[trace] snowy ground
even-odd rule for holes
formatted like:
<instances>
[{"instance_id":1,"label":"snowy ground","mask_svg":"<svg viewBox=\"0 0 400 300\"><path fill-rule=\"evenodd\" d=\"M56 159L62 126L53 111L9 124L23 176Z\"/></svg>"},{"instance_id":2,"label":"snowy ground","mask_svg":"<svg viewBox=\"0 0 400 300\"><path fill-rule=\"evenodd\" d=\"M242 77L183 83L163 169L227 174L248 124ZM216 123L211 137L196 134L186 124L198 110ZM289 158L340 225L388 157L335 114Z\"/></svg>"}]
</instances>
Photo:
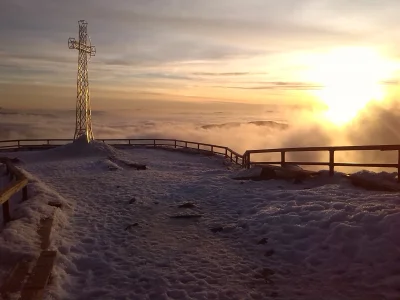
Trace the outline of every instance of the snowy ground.
<instances>
[{"instance_id":1,"label":"snowy ground","mask_svg":"<svg viewBox=\"0 0 400 300\"><path fill-rule=\"evenodd\" d=\"M18 154L24 162L21 166L31 178L31 200L21 205L36 223L39 215L55 213L55 222L51 248L59 250L54 279L49 289L48 299L290 299L399 299L400 292L400 194L369 192L354 188L342 177L322 178L302 184L294 184L282 181L241 182L230 179L234 172L228 169L221 159L159 150L139 149L119 151L96 143L92 148L70 145L48 151ZM110 161L108 155L148 165L148 170L137 171ZM23 239L22 233L6 227L1 234L2 255L7 247L7 241ZM193 220L170 219L170 215L188 212L203 214L201 218ZM44 208L43 203L49 200L56 200L65 204L62 209ZM178 208L178 205L188 201L197 205L192 209ZM209 229L223 226L222 231L214 232ZM18 220L13 222L14 229L20 226ZM266 244L257 244L262 238L266 238Z\"/></svg>"}]
</instances>

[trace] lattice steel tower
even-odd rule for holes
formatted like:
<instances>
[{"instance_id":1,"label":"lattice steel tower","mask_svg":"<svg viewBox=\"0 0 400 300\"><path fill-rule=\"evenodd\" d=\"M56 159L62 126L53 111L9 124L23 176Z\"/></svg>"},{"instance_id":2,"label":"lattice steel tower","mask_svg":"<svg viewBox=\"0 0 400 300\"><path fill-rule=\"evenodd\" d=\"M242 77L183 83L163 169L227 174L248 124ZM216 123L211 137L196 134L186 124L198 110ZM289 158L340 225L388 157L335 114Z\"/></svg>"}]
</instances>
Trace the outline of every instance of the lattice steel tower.
<instances>
[{"instance_id":1,"label":"lattice steel tower","mask_svg":"<svg viewBox=\"0 0 400 300\"><path fill-rule=\"evenodd\" d=\"M94 56L96 52L95 46L91 45L90 38L87 33L87 27L88 23L83 20L79 20L79 41L77 41L73 38L68 38L68 45L69 49L76 49L79 51L78 60L77 85L76 119L76 127L74 137L76 139L84 135L86 135L88 142L94 139L92 128L91 119L91 111L89 87L88 70L88 62L91 56Z\"/></svg>"}]
</instances>

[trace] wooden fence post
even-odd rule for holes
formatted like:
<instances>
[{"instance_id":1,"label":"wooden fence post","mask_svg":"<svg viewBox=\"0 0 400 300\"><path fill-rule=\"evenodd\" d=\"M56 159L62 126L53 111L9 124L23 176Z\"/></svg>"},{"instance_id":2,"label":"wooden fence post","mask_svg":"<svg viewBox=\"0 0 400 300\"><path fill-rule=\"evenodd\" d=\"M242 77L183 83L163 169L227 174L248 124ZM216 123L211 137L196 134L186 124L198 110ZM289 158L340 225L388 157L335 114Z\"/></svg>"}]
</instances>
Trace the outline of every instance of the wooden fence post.
<instances>
[{"instance_id":1,"label":"wooden fence post","mask_svg":"<svg viewBox=\"0 0 400 300\"><path fill-rule=\"evenodd\" d=\"M397 179L400 184L400 148L398 151L398 173L397 177L399 177Z\"/></svg>"},{"instance_id":2,"label":"wooden fence post","mask_svg":"<svg viewBox=\"0 0 400 300\"><path fill-rule=\"evenodd\" d=\"M156 146L156 140L154 138L153 143L154 149Z\"/></svg>"},{"instance_id":3,"label":"wooden fence post","mask_svg":"<svg viewBox=\"0 0 400 300\"><path fill-rule=\"evenodd\" d=\"M334 175L334 150L332 149L330 150L329 151L329 175L332 176Z\"/></svg>"},{"instance_id":4,"label":"wooden fence post","mask_svg":"<svg viewBox=\"0 0 400 300\"><path fill-rule=\"evenodd\" d=\"M225 157L226 159L228 155L227 154L227 148L225 148Z\"/></svg>"},{"instance_id":5,"label":"wooden fence post","mask_svg":"<svg viewBox=\"0 0 400 300\"><path fill-rule=\"evenodd\" d=\"M233 159L233 154L231 150L230 155L230 160L232 163Z\"/></svg>"},{"instance_id":6,"label":"wooden fence post","mask_svg":"<svg viewBox=\"0 0 400 300\"><path fill-rule=\"evenodd\" d=\"M28 199L28 190L27 186L25 186L22 191L22 200L25 201Z\"/></svg>"},{"instance_id":7,"label":"wooden fence post","mask_svg":"<svg viewBox=\"0 0 400 300\"><path fill-rule=\"evenodd\" d=\"M9 202L8 200L4 202L2 206L3 214L3 219L4 225L10 221L11 219L9 209Z\"/></svg>"},{"instance_id":8,"label":"wooden fence post","mask_svg":"<svg viewBox=\"0 0 400 300\"><path fill-rule=\"evenodd\" d=\"M20 140L18 140L18 148L20 148Z\"/></svg>"},{"instance_id":9,"label":"wooden fence post","mask_svg":"<svg viewBox=\"0 0 400 300\"><path fill-rule=\"evenodd\" d=\"M285 151L281 151L281 165L282 167L285 163Z\"/></svg>"},{"instance_id":10,"label":"wooden fence post","mask_svg":"<svg viewBox=\"0 0 400 300\"><path fill-rule=\"evenodd\" d=\"M187 142L185 142L185 148L187 148Z\"/></svg>"},{"instance_id":11,"label":"wooden fence post","mask_svg":"<svg viewBox=\"0 0 400 300\"><path fill-rule=\"evenodd\" d=\"M211 146L211 153L214 153L214 148L215 147Z\"/></svg>"},{"instance_id":12,"label":"wooden fence post","mask_svg":"<svg viewBox=\"0 0 400 300\"><path fill-rule=\"evenodd\" d=\"M177 148L177 141L175 139L174 143L174 147Z\"/></svg>"},{"instance_id":13,"label":"wooden fence post","mask_svg":"<svg viewBox=\"0 0 400 300\"><path fill-rule=\"evenodd\" d=\"M250 169L251 164L250 155L252 153L248 152L250 153L247 153L246 164L247 162L247 169Z\"/></svg>"},{"instance_id":14,"label":"wooden fence post","mask_svg":"<svg viewBox=\"0 0 400 300\"><path fill-rule=\"evenodd\" d=\"M131 140L129 138L128 143L130 146L131 144Z\"/></svg>"}]
</instances>

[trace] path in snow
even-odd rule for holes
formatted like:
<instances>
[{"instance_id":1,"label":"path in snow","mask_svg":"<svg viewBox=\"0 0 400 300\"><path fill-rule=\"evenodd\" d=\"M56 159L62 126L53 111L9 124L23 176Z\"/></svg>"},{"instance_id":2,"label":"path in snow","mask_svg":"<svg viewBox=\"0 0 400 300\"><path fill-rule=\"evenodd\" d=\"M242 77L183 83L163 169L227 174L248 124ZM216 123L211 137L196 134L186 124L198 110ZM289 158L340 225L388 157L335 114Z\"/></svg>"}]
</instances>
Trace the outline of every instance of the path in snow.
<instances>
[{"instance_id":1,"label":"path in snow","mask_svg":"<svg viewBox=\"0 0 400 300\"><path fill-rule=\"evenodd\" d=\"M112 163L103 157L83 157L73 160L56 160L26 163L25 168L55 190L74 206L73 213L61 232L55 233L52 246L60 251L56 280L51 293L64 299L267 299L271 296L280 299L321 299L322 293L324 299L387 299L400 295L399 227L400 226L399 195L369 192L355 189L339 179L333 179L330 184L315 186L306 190L304 185L295 185L278 181L241 183L230 179L231 172L218 159L157 150L124 150L124 157L150 166L147 171L139 171L119 168L115 172L108 169ZM186 201L197 203L195 211L205 216L197 220L173 220L168 215L184 212L176 206ZM258 276L265 267L274 272L266 281ZM215 234L209 229L221 225L225 229ZM263 236L268 238L267 245L256 245ZM127 225L135 223L140 225L126 230ZM134 203L128 204L133 197L137 198ZM263 255L269 250L270 257Z\"/></svg>"}]
</instances>

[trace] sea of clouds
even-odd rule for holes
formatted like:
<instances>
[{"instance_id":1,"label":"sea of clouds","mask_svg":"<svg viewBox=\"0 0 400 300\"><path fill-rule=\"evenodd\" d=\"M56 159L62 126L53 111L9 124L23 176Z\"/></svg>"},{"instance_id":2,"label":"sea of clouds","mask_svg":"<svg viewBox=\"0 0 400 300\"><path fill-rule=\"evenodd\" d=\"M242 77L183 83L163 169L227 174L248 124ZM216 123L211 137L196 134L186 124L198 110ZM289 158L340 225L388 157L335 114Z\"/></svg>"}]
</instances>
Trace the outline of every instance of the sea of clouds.
<instances>
[{"instance_id":1,"label":"sea of clouds","mask_svg":"<svg viewBox=\"0 0 400 300\"><path fill-rule=\"evenodd\" d=\"M251 105L227 103L220 103L216 105L196 104L184 104L180 105L164 103L160 106L150 103L126 110L94 110L92 114L95 138L167 138L210 143L227 146L241 153L248 149L312 146L385 144L400 144L400 104L395 102L368 105L352 122L338 127L324 118L320 111L284 106ZM35 139L72 138L75 126L75 110L13 110L2 108L0 112L0 140L19 139ZM364 162L396 162L397 152L368 152L356 153L337 153L336 160ZM305 153L290 154L289 158L296 160L314 160L327 161L328 153Z\"/></svg>"}]
</instances>

